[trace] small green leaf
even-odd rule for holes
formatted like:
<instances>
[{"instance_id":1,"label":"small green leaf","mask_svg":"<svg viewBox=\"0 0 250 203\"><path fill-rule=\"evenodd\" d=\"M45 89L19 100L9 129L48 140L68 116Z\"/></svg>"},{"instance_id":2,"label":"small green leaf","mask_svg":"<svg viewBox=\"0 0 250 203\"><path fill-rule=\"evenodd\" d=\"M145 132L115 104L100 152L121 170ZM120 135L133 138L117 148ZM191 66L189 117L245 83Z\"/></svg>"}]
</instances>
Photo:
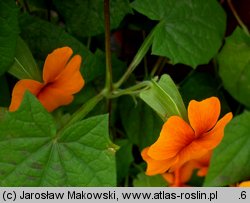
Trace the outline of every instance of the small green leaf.
<instances>
[{"instance_id":1,"label":"small green leaf","mask_svg":"<svg viewBox=\"0 0 250 203\"><path fill-rule=\"evenodd\" d=\"M13 75L19 79L31 79L42 82L41 73L28 47L24 41L23 42L22 38L18 37L16 49L16 53L14 58L14 62L8 72Z\"/></svg>"},{"instance_id":2,"label":"small green leaf","mask_svg":"<svg viewBox=\"0 0 250 203\"><path fill-rule=\"evenodd\" d=\"M187 120L187 114L185 106L182 100L182 98L176 86L170 76L165 74L161 77L159 83L152 79L152 86L151 88L140 93L140 98L146 102L150 107L154 109L159 116L164 120L173 115L177 115L181 117L185 120Z\"/></svg>"},{"instance_id":3,"label":"small green leaf","mask_svg":"<svg viewBox=\"0 0 250 203\"><path fill-rule=\"evenodd\" d=\"M132 3L132 7L139 12L145 15L152 20L156 20L160 21L154 32L154 38L153 42L152 53L157 55L169 57L173 64L180 63L192 66L194 68L198 65L208 63L211 58L216 54L221 45L226 26L226 16L224 11L220 5L216 0L208 0L204 2L203 0L157 0L152 1L150 0L137 0Z\"/></svg>"},{"instance_id":4,"label":"small green leaf","mask_svg":"<svg viewBox=\"0 0 250 203\"><path fill-rule=\"evenodd\" d=\"M66 27L77 37L82 37L91 36L99 34L104 33L104 15L103 10L104 4L103 6L104 0L63 0L65 1L57 0L53 0L53 2L61 15L62 15L66 23ZM129 0L110 0L110 13L111 29L117 28L122 20L126 14L131 13L131 9L129 5Z\"/></svg>"},{"instance_id":5,"label":"small green leaf","mask_svg":"<svg viewBox=\"0 0 250 203\"><path fill-rule=\"evenodd\" d=\"M162 121L153 110L148 107L145 103L140 100L139 100L136 105L131 98L127 97L123 97L120 101L120 111L122 123L126 133L131 143L136 144L142 150L143 148L148 146L154 143L158 137L163 123Z\"/></svg>"},{"instance_id":6,"label":"small green leaf","mask_svg":"<svg viewBox=\"0 0 250 203\"><path fill-rule=\"evenodd\" d=\"M236 28L232 35L227 38L224 46L222 50L218 56L219 72L223 82L225 89L237 100L241 103L250 108L250 38L241 28Z\"/></svg>"},{"instance_id":7,"label":"small green leaf","mask_svg":"<svg viewBox=\"0 0 250 203\"><path fill-rule=\"evenodd\" d=\"M204 186L224 186L242 181L250 178L250 132L249 126L250 120L250 112L247 111L236 117L226 126L225 130L225 134L223 139L221 143L215 150L213 154L208 173L205 180Z\"/></svg>"},{"instance_id":8,"label":"small green leaf","mask_svg":"<svg viewBox=\"0 0 250 203\"><path fill-rule=\"evenodd\" d=\"M140 173L138 174L136 179L134 179L133 184L134 187L165 187L167 186L167 182L165 181L161 175L149 176L145 175L145 173Z\"/></svg>"},{"instance_id":9,"label":"small green leaf","mask_svg":"<svg viewBox=\"0 0 250 203\"><path fill-rule=\"evenodd\" d=\"M107 115L94 117L78 122L58 134L56 128L53 118L41 105L34 96L27 92L21 106L18 111L12 113L8 112L4 113L0 123L0 185L3 186L94 186L116 186L115 155L115 149L109 139L108 130L108 119Z\"/></svg>"},{"instance_id":10,"label":"small green leaf","mask_svg":"<svg viewBox=\"0 0 250 203\"><path fill-rule=\"evenodd\" d=\"M18 13L19 11L17 6L16 6L14 1L0 1L0 42L1 46L0 51L0 75L2 75L9 67L12 63L14 58L16 46L16 41L19 33L18 20Z\"/></svg>"}]
</instances>

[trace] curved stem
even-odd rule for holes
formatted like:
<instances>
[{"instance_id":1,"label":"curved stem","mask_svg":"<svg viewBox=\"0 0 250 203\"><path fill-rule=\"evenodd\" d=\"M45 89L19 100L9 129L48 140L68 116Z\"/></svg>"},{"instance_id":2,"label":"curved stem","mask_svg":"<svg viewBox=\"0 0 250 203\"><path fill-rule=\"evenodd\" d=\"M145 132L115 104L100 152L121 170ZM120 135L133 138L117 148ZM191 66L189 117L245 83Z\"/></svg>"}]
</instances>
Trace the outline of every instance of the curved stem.
<instances>
[{"instance_id":1,"label":"curved stem","mask_svg":"<svg viewBox=\"0 0 250 203\"><path fill-rule=\"evenodd\" d=\"M97 95L92 98L89 100L84 104L74 113L73 113L71 117L67 123L60 131L62 131L72 124L81 120L105 97L108 99L111 99L116 98L123 95L127 95L129 94L131 95L140 93L141 91L146 89L150 87L152 83L149 81L143 81L133 86L123 90L113 90L111 95L111 93L108 90L104 89Z\"/></svg>"},{"instance_id":2,"label":"curved stem","mask_svg":"<svg viewBox=\"0 0 250 203\"><path fill-rule=\"evenodd\" d=\"M229 6L234 16L239 24L247 35L249 35L249 31L247 27L240 18L235 9L233 5L231 0L227 0Z\"/></svg>"},{"instance_id":3,"label":"curved stem","mask_svg":"<svg viewBox=\"0 0 250 203\"><path fill-rule=\"evenodd\" d=\"M139 49L137 53L130 64L127 70L124 74L120 79L119 81L114 84L114 88L118 88L127 80L130 75L134 70L140 63L143 59L145 55L149 49L152 44L153 40L153 35L155 28L148 34L148 35Z\"/></svg>"},{"instance_id":4,"label":"curved stem","mask_svg":"<svg viewBox=\"0 0 250 203\"><path fill-rule=\"evenodd\" d=\"M96 106L104 97L104 95L102 91L101 93L100 93L89 100L84 104L74 113L72 115L70 119L67 123L60 131L62 131L68 127L69 126L76 122L81 120Z\"/></svg>"},{"instance_id":5,"label":"curved stem","mask_svg":"<svg viewBox=\"0 0 250 203\"><path fill-rule=\"evenodd\" d=\"M145 75L144 79L147 79L148 77L148 64L146 54L145 55L143 59L144 69ZM142 34L143 40L144 42L146 35L146 33L143 29Z\"/></svg>"},{"instance_id":6,"label":"curved stem","mask_svg":"<svg viewBox=\"0 0 250 203\"><path fill-rule=\"evenodd\" d=\"M151 87L152 83L149 81L145 81L141 82L137 84L126 89L120 89L112 92L112 93L113 94L108 97L112 99L115 98L116 98L123 95L133 95L138 94L143 90L145 90Z\"/></svg>"},{"instance_id":7,"label":"curved stem","mask_svg":"<svg viewBox=\"0 0 250 203\"><path fill-rule=\"evenodd\" d=\"M150 74L150 77L153 78L156 72L163 62L165 58L160 56L157 60Z\"/></svg>"},{"instance_id":8,"label":"curved stem","mask_svg":"<svg viewBox=\"0 0 250 203\"><path fill-rule=\"evenodd\" d=\"M90 51L91 42L92 38L90 37L88 37L87 42L87 47Z\"/></svg>"}]
</instances>

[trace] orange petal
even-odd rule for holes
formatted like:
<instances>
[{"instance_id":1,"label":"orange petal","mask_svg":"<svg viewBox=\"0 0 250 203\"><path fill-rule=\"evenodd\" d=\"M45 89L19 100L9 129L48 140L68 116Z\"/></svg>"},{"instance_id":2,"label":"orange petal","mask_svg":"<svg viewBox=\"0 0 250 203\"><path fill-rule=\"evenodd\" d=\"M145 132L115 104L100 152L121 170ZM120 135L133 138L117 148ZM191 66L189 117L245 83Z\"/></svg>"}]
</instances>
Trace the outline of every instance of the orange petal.
<instances>
[{"instance_id":1,"label":"orange petal","mask_svg":"<svg viewBox=\"0 0 250 203\"><path fill-rule=\"evenodd\" d=\"M57 108L61 106L66 105L72 102L73 100L73 96L65 93L62 89L51 88L50 86L47 86L39 93L38 98L45 108L50 112L51 112Z\"/></svg>"},{"instance_id":2,"label":"orange petal","mask_svg":"<svg viewBox=\"0 0 250 203\"><path fill-rule=\"evenodd\" d=\"M51 54L48 55L45 61L43 72L43 79L45 83L49 83L54 81L64 69L68 61L73 53L72 49L68 47L62 47L64 48L59 48L54 50Z\"/></svg>"},{"instance_id":3,"label":"orange petal","mask_svg":"<svg viewBox=\"0 0 250 203\"><path fill-rule=\"evenodd\" d=\"M24 95L27 90L29 91L36 96L41 89L42 89L43 85L42 83L29 79L25 79L17 82L12 92L12 98L11 103L9 109L10 112L16 111L19 107L23 99Z\"/></svg>"},{"instance_id":4,"label":"orange petal","mask_svg":"<svg viewBox=\"0 0 250 203\"><path fill-rule=\"evenodd\" d=\"M200 165L205 166L209 166L210 161L212 156L213 151L211 149L208 153L196 160Z\"/></svg>"},{"instance_id":5,"label":"orange petal","mask_svg":"<svg viewBox=\"0 0 250 203\"><path fill-rule=\"evenodd\" d=\"M221 118L213 129L207 133L203 135L198 139L195 142L199 145L208 150L211 150L215 148L221 141L224 135L224 129L225 127L229 122L232 118L232 113L228 113L222 118Z\"/></svg>"},{"instance_id":6,"label":"orange petal","mask_svg":"<svg viewBox=\"0 0 250 203\"><path fill-rule=\"evenodd\" d=\"M188 145L179 152L177 156L178 157L178 161L174 166L173 164L170 170L172 171L175 170L175 169L180 167L187 162L193 160L193 159L197 159L203 156L208 153L208 150L204 148L199 144L197 144L194 140L192 143Z\"/></svg>"},{"instance_id":7,"label":"orange petal","mask_svg":"<svg viewBox=\"0 0 250 203\"><path fill-rule=\"evenodd\" d=\"M170 185L174 184L174 180L175 176L174 178L174 173L170 173L168 172L163 174L162 175L162 176L168 183Z\"/></svg>"},{"instance_id":8,"label":"orange petal","mask_svg":"<svg viewBox=\"0 0 250 203\"><path fill-rule=\"evenodd\" d=\"M78 54L71 59L62 72L53 83L52 85L51 83L51 87L64 90L68 94L74 94L80 91L84 85L84 80L81 74L80 69L81 62L81 58Z\"/></svg>"},{"instance_id":9,"label":"orange petal","mask_svg":"<svg viewBox=\"0 0 250 203\"><path fill-rule=\"evenodd\" d=\"M212 154L212 151L208 151L206 154L196 159L191 160L189 161L180 168L182 168L184 172L182 173L188 172L185 170L191 170L192 168L194 169L198 169L197 175L200 176L205 176L208 170L209 165Z\"/></svg>"},{"instance_id":10,"label":"orange petal","mask_svg":"<svg viewBox=\"0 0 250 203\"><path fill-rule=\"evenodd\" d=\"M181 182L183 184L189 181L190 180L194 170L195 168L196 170L197 164L193 162L188 162L184 164L180 169L180 178L179 182Z\"/></svg>"},{"instance_id":11,"label":"orange petal","mask_svg":"<svg viewBox=\"0 0 250 203\"><path fill-rule=\"evenodd\" d=\"M239 187L250 187L250 181L243 181L245 182L241 182L238 186Z\"/></svg>"},{"instance_id":12,"label":"orange petal","mask_svg":"<svg viewBox=\"0 0 250 203\"><path fill-rule=\"evenodd\" d=\"M211 158L212 156L212 152L213 152L212 150L208 152L208 153L197 160L196 159L197 164L198 172L197 170L197 175L203 177L207 175L205 174L207 174L210 163Z\"/></svg>"},{"instance_id":13,"label":"orange petal","mask_svg":"<svg viewBox=\"0 0 250 203\"><path fill-rule=\"evenodd\" d=\"M189 103L188 110L188 115L190 123L195 132L196 137L197 137L202 134L208 132L216 123L219 117L220 113L220 103L219 99L215 97L211 97L200 102L193 100Z\"/></svg>"},{"instance_id":14,"label":"orange petal","mask_svg":"<svg viewBox=\"0 0 250 203\"><path fill-rule=\"evenodd\" d=\"M206 168L205 166L200 168L199 169L197 172L197 176L203 177L207 175L208 169L208 165Z\"/></svg>"},{"instance_id":15,"label":"orange petal","mask_svg":"<svg viewBox=\"0 0 250 203\"><path fill-rule=\"evenodd\" d=\"M142 158L146 161L147 165L146 175L151 175L162 174L166 172L172 164L176 162L176 158L173 158L165 160L160 161L152 159L149 155L148 157L148 151L149 147L146 148L142 150L144 151L141 152Z\"/></svg>"},{"instance_id":16,"label":"orange petal","mask_svg":"<svg viewBox=\"0 0 250 203\"><path fill-rule=\"evenodd\" d=\"M181 172L179 167L178 169L177 169L173 172L174 174L174 183L170 186L173 187L179 187L183 186L183 183L181 179Z\"/></svg>"},{"instance_id":17,"label":"orange petal","mask_svg":"<svg viewBox=\"0 0 250 203\"><path fill-rule=\"evenodd\" d=\"M181 167L176 169L171 173L166 173L162 175L165 180L169 183L171 187L178 187L185 186L185 183L189 181L195 168L196 168L196 164L193 162L188 162L182 166Z\"/></svg>"},{"instance_id":18,"label":"orange petal","mask_svg":"<svg viewBox=\"0 0 250 203\"><path fill-rule=\"evenodd\" d=\"M179 152L193 141L195 137L192 128L181 118L177 116L171 116L165 123L162 128L160 135L158 139L154 144L150 146L148 153L150 157L156 160L165 160L173 157L177 155Z\"/></svg>"}]
</instances>

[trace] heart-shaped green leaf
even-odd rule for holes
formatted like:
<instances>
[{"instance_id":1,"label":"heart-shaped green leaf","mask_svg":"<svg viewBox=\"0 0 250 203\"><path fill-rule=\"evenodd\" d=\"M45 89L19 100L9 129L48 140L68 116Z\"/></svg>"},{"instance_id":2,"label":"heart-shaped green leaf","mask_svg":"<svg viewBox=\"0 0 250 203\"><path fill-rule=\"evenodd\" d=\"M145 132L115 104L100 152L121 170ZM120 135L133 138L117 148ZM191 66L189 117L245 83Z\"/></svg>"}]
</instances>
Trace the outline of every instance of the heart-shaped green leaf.
<instances>
[{"instance_id":1,"label":"heart-shaped green leaf","mask_svg":"<svg viewBox=\"0 0 250 203\"><path fill-rule=\"evenodd\" d=\"M226 126L225 131L225 135L221 143L215 150L213 154L209 170L205 180L205 186L224 186L246 180L250 178L250 132L249 126L250 116L250 112L245 112L240 115L236 117Z\"/></svg>"},{"instance_id":2,"label":"heart-shaped green leaf","mask_svg":"<svg viewBox=\"0 0 250 203\"><path fill-rule=\"evenodd\" d=\"M55 124L52 117L40 104L33 95L26 93L24 100L18 111L12 113L8 112L4 113L0 123L0 185L3 186L116 186L115 155L115 151L114 146L109 139L108 130L108 119L107 115L94 117L75 123L60 133L57 133Z\"/></svg>"},{"instance_id":3,"label":"heart-shaped green leaf","mask_svg":"<svg viewBox=\"0 0 250 203\"><path fill-rule=\"evenodd\" d=\"M216 0L170 0L147 0L137 0L132 3L132 7L139 12L145 15L152 20L160 21L155 30L154 31L154 36L152 52L154 54L169 57L173 64L180 63L189 65L194 68L198 65L208 63L211 58L216 54L221 45L225 30L226 24L226 17L224 11Z\"/></svg>"},{"instance_id":4,"label":"heart-shaped green leaf","mask_svg":"<svg viewBox=\"0 0 250 203\"><path fill-rule=\"evenodd\" d=\"M250 37L244 33L243 29L237 28L230 37L227 38L224 46L219 55L218 54L219 73L222 79L225 89L237 100L248 107L250 107Z\"/></svg>"}]
</instances>

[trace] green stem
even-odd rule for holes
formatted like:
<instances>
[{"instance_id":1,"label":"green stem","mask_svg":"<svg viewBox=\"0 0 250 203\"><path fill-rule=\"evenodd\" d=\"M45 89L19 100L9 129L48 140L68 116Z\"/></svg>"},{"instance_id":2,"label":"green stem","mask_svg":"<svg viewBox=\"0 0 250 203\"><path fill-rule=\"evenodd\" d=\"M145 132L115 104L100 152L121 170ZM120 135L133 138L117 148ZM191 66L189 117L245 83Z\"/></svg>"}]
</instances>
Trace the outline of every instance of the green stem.
<instances>
[{"instance_id":1,"label":"green stem","mask_svg":"<svg viewBox=\"0 0 250 203\"><path fill-rule=\"evenodd\" d=\"M109 99L111 99L116 98L120 96L129 94L131 95L140 93L141 91L146 89L150 87L151 86L151 82L149 81L143 81L133 86L123 90L117 90L112 92L112 94L108 93L109 92L105 89L100 92L100 93L89 100L84 104L73 114L69 120L66 125L64 125L62 129L60 129L59 133L63 132L64 128L65 129L74 123L75 123L83 119L104 97L107 97Z\"/></svg>"},{"instance_id":2,"label":"green stem","mask_svg":"<svg viewBox=\"0 0 250 203\"><path fill-rule=\"evenodd\" d=\"M156 62L150 74L150 77L153 78L156 72L163 62L164 61L164 57L159 57Z\"/></svg>"},{"instance_id":3,"label":"green stem","mask_svg":"<svg viewBox=\"0 0 250 203\"><path fill-rule=\"evenodd\" d=\"M144 79L148 79L148 64L146 54L143 59L144 67L145 76ZM143 40L144 42L146 35L146 33L143 29L142 34Z\"/></svg>"},{"instance_id":4,"label":"green stem","mask_svg":"<svg viewBox=\"0 0 250 203\"><path fill-rule=\"evenodd\" d=\"M63 128L62 130L67 128L69 126L76 122L81 120L96 106L104 97L103 93L102 92L100 93L89 100L84 104L72 115L70 119L67 123Z\"/></svg>"},{"instance_id":5,"label":"green stem","mask_svg":"<svg viewBox=\"0 0 250 203\"><path fill-rule=\"evenodd\" d=\"M111 99L119 97L123 95L133 95L138 94L143 90L145 90L151 87L152 83L149 81L145 81L141 82L137 84L126 89L123 89L115 90L111 93L113 94L108 97L111 98Z\"/></svg>"},{"instance_id":6,"label":"green stem","mask_svg":"<svg viewBox=\"0 0 250 203\"><path fill-rule=\"evenodd\" d=\"M90 51L90 47L92 38L90 37L88 37L87 42L87 47Z\"/></svg>"},{"instance_id":7,"label":"green stem","mask_svg":"<svg viewBox=\"0 0 250 203\"><path fill-rule=\"evenodd\" d=\"M249 32L248 28L247 27L240 18L235 9L233 5L231 0L227 0L229 6L231 10L237 21L247 35L250 35Z\"/></svg>"},{"instance_id":8,"label":"green stem","mask_svg":"<svg viewBox=\"0 0 250 203\"><path fill-rule=\"evenodd\" d=\"M105 28L105 45L106 63L106 79L105 86L109 93L110 92L112 91L112 71L111 56L110 39L110 13L109 4L109 0L104 0L104 10Z\"/></svg>"},{"instance_id":9,"label":"green stem","mask_svg":"<svg viewBox=\"0 0 250 203\"><path fill-rule=\"evenodd\" d=\"M153 34L155 29L153 29L146 38L143 43L139 49L137 53L130 64L127 70L124 74L120 79L119 81L114 84L115 89L116 88L119 88L128 78L130 75L134 70L140 63L143 59L152 44L153 40Z\"/></svg>"},{"instance_id":10,"label":"green stem","mask_svg":"<svg viewBox=\"0 0 250 203\"><path fill-rule=\"evenodd\" d=\"M162 71L166 64L169 64L174 65L168 60L170 59L164 58L163 62L161 63L156 73L158 75L160 75Z\"/></svg>"}]
</instances>

